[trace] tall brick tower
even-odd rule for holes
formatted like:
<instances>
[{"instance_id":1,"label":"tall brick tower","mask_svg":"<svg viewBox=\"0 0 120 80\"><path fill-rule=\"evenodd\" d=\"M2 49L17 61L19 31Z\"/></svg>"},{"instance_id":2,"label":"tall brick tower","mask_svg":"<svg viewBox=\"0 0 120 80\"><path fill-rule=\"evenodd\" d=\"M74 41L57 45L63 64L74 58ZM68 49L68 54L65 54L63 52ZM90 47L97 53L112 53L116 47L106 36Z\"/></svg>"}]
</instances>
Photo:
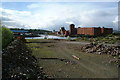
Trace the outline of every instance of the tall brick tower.
<instances>
[{"instance_id":1,"label":"tall brick tower","mask_svg":"<svg viewBox=\"0 0 120 80\"><path fill-rule=\"evenodd\" d=\"M69 31L70 30L69 32L71 36L72 35L74 34L75 25L74 24L70 24L69 29L70 27Z\"/></svg>"}]
</instances>

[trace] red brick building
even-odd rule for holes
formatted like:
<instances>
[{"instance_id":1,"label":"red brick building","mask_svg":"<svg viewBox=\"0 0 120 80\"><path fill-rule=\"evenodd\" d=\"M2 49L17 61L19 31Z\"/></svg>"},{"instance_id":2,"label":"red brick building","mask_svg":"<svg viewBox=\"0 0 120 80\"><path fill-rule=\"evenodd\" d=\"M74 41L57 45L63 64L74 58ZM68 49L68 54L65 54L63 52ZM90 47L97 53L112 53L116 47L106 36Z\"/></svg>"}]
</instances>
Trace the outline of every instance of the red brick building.
<instances>
[{"instance_id":1,"label":"red brick building","mask_svg":"<svg viewBox=\"0 0 120 80\"><path fill-rule=\"evenodd\" d=\"M114 31L113 30L112 28L106 28L102 27L104 28L96 27L91 27L89 28L77 28L77 34L90 35L96 36L101 35L105 35L110 34Z\"/></svg>"},{"instance_id":2,"label":"red brick building","mask_svg":"<svg viewBox=\"0 0 120 80\"><path fill-rule=\"evenodd\" d=\"M69 36L69 31L65 31L64 37L65 36Z\"/></svg>"},{"instance_id":3,"label":"red brick building","mask_svg":"<svg viewBox=\"0 0 120 80\"><path fill-rule=\"evenodd\" d=\"M101 33L104 34L110 34L114 31L113 30L112 28L103 28L105 27L101 28Z\"/></svg>"},{"instance_id":4,"label":"red brick building","mask_svg":"<svg viewBox=\"0 0 120 80\"><path fill-rule=\"evenodd\" d=\"M82 27L75 28L75 25L74 24L70 24L69 29L69 31L66 31L64 27L61 27L59 32L58 33L58 34L66 36L71 35L89 35L94 36L105 35L112 34L113 30L112 28L107 28L101 27L103 28L97 27L88 27L80 28Z\"/></svg>"},{"instance_id":5,"label":"red brick building","mask_svg":"<svg viewBox=\"0 0 120 80\"><path fill-rule=\"evenodd\" d=\"M101 28L100 27L98 28L91 27L89 28L77 28L77 34L90 35L101 35Z\"/></svg>"},{"instance_id":6,"label":"red brick building","mask_svg":"<svg viewBox=\"0 0 120 80\"><path fill-rule=\"evenodd\" d=\"M67 29L66 31L64 27L59 28L61 29L55 34L65 36L69 36L69 31Z\"/></svg>"},{"instance_id":7,"label":"red brick building","mask_svg":"<svg viewBox=\"0 0 120 80\"><path fill-rule=\"evenodd\" d=\"M82 27L75 28L75 26L76 25L72 24L68 27L70 27L70 32L69 30L70 35L76 35L74 34L81 35L79 34L86 35L91 35L95 36L104 35L110 34L114 31L113 30L112 28L106 28L102 27L104 28L96 27L88 27L80 28Z\"/></svg>"},{"instance_id":8,"label":"red brick building","mask_svg":"<svg viewBox=\"0 0 120 80\"><path fill-rule=\"evenodd\" d=\"M64 35L66 30L64 29L66 28L62 27L60 29L60 34L63 35Z\"/></svg>"},{"instance_id":9,"label":"red brick building","mask_svg":"<svg viewBox=\"0 0 120 80\"><path fill-rule=\"evenodd\" d=\"M70 29L69 32L70 35L74 35L77 34L77 27L76 29L74 24L70 24L69 29Z\"/></svg>"}]
</instances>

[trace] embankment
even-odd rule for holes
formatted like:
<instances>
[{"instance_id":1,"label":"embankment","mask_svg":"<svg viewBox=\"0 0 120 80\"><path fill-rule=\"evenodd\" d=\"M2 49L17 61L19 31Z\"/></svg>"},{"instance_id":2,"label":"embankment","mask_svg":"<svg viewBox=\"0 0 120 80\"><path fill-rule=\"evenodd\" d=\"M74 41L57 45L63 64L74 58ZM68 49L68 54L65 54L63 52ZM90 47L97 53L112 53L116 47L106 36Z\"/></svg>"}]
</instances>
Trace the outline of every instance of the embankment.
<instances>
[{"instance_id":1,"label":"embankment","mask_svg":"<svg viewBox=\"0 0 120 80\"><path fill-rule=\"evenodd\" d=\"M4 80L8 79L12 80L10 79L20 80L18 79L23 80L31 79L36 80L40 80L38 79L42 80L48 78L45 75L45 74L42 69L44 68L38 66L38 64L37 60L33 55L32 57L32 53L22 41L18 40L14 40L7 48L2 51L2 79Z\"/></svg>"}]
</instances>

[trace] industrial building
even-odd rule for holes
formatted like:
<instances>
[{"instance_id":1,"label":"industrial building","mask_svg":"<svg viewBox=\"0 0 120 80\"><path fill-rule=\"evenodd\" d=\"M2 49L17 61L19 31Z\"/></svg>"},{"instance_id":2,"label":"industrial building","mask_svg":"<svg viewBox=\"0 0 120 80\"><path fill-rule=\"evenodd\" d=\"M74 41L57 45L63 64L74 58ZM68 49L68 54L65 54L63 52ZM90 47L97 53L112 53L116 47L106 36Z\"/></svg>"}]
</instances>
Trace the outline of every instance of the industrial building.
<instances>
[{"instance_id":1,"label":"industrial building","mask_svg":"<svg viewBox=\"0 0 120 80\"><path fill-rule=\"evenodd\" d=\"M75 25L74 24L70 24L69 26L69 30L67 32L64 27L61 27L59 32L56 33L59 34L66 36L71 35L69 36L74 35L87 35L96 36L105 35L112 34L113 30L113 28L107 28L101 27L103 28L99 27L81 27L75 28Z\"/></svg>"},{"instance_id":2,"label":"industrial building","mask_svg":"<svg viewBox=\"0 0 120 80\"><path fill-rule=\"evenodd\" d=\"M57 35L68 36L69 36L69 31L67 29L66 31L64 27L61 27L59 31L58 30Z\"/></svg>"},{"instance_id":3,"label":"industrial building","mask_svg":"<svg viewBox=\"0 0 120 80\"><path fill-rule=\"evenodd\" d=\"M112 34L113 30L112 28L107 28L101 27L103 28L97 27L81 27L75 28L75 26L76 25L72 24L68 27L70 27L70 32L69 30L70 35L76 35L74 34L81 35L90 35L94 36L105 35Z\"/></svg>"}]
</instances>

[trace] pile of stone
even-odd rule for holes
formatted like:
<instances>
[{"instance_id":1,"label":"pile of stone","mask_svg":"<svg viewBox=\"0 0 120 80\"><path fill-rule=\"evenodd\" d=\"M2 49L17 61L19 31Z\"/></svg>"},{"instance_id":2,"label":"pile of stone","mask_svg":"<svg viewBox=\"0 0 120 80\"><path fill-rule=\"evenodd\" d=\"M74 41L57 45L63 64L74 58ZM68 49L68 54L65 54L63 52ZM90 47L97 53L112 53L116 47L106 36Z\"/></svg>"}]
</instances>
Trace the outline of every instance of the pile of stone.
<instances>
[{"instance_id":1,"label":"pile of stone","mask_svg":"<svg viewBox=\"0 0 120 80\"><path fill-rule=\"evenodd\" d=\"M89 44L88 44L84 46L81 48L84 52L89 53L103 54L112 54L110 55L115 56L120 55L120 46L110 46L102 44L95 43L91 43Z\"/></svg>"},{"instance_id":2,"label":"pile of stone","mask_svg":"<svg viewBox=\"0 0 120 80\"><path fill-rule=\"evenodd\" d=\"M33 80L31 79L36 80L42 80L47 78L47 77L43 71L43 68L38 66L38 62L36 58L34 56L33 57L31 53L32 53L23 42L19 40L17 40L13 41L6 49L3 49L2 54L2 79L5 80L3 79L7 80L6 79L24 80L30 79Z\"/></svg>"}]
</instances>

